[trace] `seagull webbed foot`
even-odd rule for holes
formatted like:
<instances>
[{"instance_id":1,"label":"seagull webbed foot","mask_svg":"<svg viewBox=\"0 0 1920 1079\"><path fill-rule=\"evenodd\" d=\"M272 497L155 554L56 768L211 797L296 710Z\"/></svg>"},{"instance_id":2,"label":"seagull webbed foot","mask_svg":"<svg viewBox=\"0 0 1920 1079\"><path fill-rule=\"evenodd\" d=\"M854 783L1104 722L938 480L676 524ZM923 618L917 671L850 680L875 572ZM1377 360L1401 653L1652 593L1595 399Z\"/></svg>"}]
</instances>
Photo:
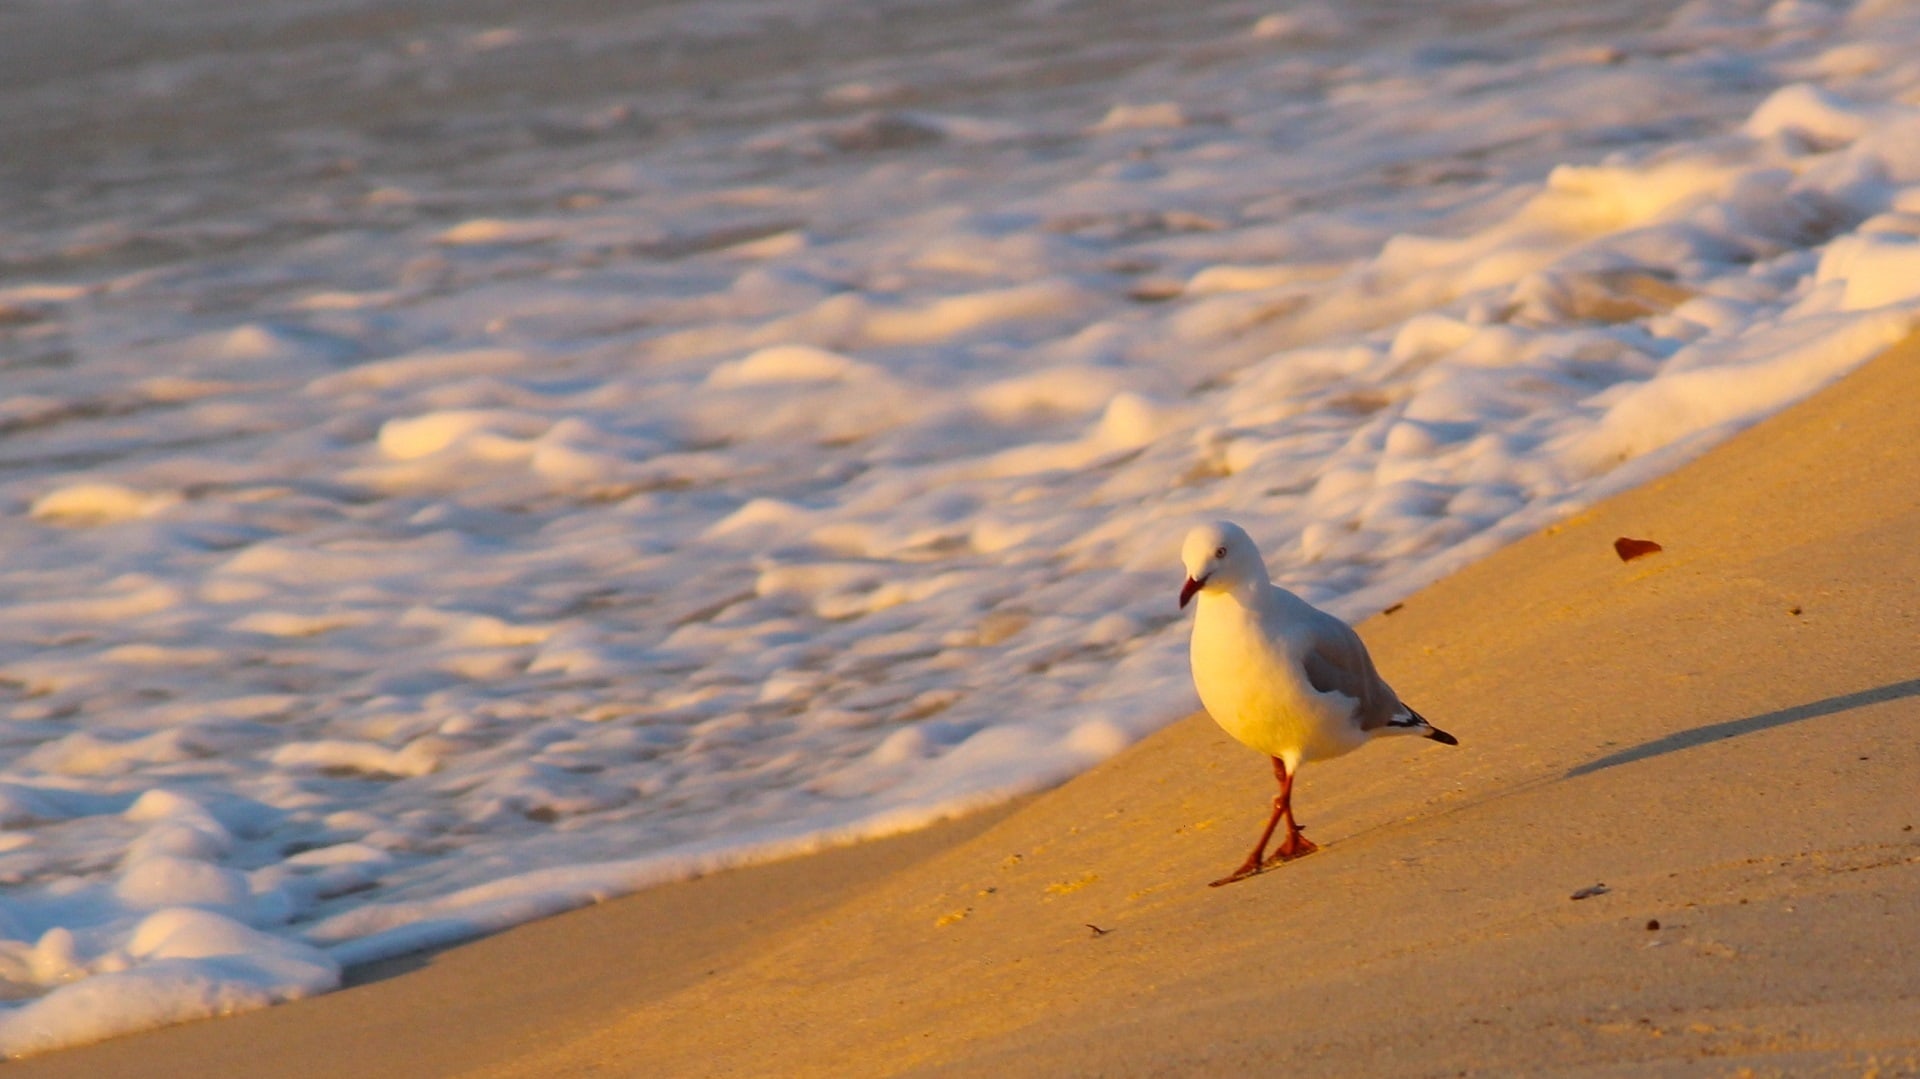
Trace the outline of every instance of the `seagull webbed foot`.
<instances>
[{"instance_id":1,"label":"seagull webbed foot","mask_svg":"<svg viewBox=\"0 0 1920 1079\"><path fill-rule=\"evenodd\" d=\"M1318 850L1318 846L1308 839L1298 830L1287 836L1264 862L1262 867L1269 868L1311 854Z\"/></svg>"},{"instance_id":2,"label":"seagull webbed foot","mask_svg":"<svg viewBox=\"0 0 1920 1079\"><path fill-rule=\"evenodd\" d=\"M1260 873L1264 867L1258 856L1250 858L1231 874L1225 877L1210 882L1209 887L1218 887L1239 881Z\"/></svg>"}]
</instances>

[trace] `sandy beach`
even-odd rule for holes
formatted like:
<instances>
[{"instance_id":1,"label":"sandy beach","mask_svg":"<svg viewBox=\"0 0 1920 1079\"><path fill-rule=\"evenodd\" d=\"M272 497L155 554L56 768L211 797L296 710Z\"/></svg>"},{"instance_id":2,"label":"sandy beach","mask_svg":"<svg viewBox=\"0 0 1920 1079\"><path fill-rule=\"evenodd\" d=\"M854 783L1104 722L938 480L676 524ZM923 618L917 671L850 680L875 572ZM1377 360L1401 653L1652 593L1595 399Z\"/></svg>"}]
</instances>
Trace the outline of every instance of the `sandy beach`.
<instances>
[{"instance_id":1,"label":"sandy beach","mask_svg":"<svg viewBox=\"0 0 1920 1079\"><path fill-rule=\"evenodd\" d=\"M1044 796L920 833L664 887L435 954L357 972L361 983L336 994L224 1020L175 1027L10 1064L20 1077L174 1075L1131 1075L1245 1072L1326 1075L1896 1075L1920 1072L1920 806L1911 793L1920 758L1920 434L1909 405L1920 393L1920 345L1910 340L1820 394L1754 427L1670 475L1494 553L1360 627L1402 697L1460 737L1459 749L1394 741L1306 770L1295 803L1322 852L1222 890L1205 884L1238 861L1264 815L1270 780L1263 762L1195 715ZM1611 546L1621 536L1656 540L1664 551L1622 564Z\"/></svg>"}]
</instances>

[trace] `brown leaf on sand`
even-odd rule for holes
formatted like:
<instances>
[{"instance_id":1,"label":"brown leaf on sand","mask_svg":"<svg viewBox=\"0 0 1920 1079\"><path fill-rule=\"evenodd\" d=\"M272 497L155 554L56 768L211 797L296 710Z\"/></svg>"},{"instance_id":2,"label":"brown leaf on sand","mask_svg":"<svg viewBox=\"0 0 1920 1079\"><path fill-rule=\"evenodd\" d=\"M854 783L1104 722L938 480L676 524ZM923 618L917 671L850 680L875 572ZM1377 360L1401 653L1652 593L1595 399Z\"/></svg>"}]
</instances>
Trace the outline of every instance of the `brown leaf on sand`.
<instances>
[{"instance_id":1,"label":"brown leaf on sand","mask_svg":"<svg viewBox=\"0 0 1920 1079\"><path fill-rule=\"evenodd\" d=\"M1616 553L1624 563L1643 556L1662 551L1663 547L1655 541L1623 537L1614 540L1613 546Z\"/></svg>"}]
</instances>

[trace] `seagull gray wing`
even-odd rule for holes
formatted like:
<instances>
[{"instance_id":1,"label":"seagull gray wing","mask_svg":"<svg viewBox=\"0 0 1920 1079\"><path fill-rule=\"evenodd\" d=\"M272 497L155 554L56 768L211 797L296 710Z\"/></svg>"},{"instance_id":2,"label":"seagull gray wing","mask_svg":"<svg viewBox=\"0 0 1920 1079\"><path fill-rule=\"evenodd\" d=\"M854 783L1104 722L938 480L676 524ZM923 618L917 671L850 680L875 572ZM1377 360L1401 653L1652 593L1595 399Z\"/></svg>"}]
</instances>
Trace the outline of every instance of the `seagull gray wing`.
<instances>
[{"instance_id":1,"label":"seagull gray wing","mask_svg":"<svg viewBox=\"0 0 1920 1079\"><path fill-rule=\"evenodd\" d=\"M1406 710L1392 689L1378 674L1362 641L1349 626L1328 614L1315 624L1303 665L1308 681L1320 693L1339 693L1358 702L1352 719L1361 730L1370 731L1383 727Z\"/></svg>"}]
</instances>

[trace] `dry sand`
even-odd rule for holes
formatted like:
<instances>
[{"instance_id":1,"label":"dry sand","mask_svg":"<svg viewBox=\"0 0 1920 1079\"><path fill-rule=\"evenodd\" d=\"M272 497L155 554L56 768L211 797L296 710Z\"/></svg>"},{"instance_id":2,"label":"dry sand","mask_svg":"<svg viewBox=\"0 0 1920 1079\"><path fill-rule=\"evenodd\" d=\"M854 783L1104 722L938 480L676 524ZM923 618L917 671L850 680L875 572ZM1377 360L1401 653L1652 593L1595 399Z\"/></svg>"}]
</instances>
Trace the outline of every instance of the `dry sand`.
<instances>
[{"instance_id":1,"label":"dry sand","mask_svg":"<svg viewBox=\"0 0 1920 1079\"><path fill-rule=\"evenodd\" d=\"M1832 388L1659 481L1492 555L1361 627L1384 671L1406 698L1463 741L1457 750L1414 739L1389 742L1305 771L1295 802L1322 852L1225 889L1204 884L1239 863L1264 816L1272 782L1265 762L1193 716L1064 787L1015 807L921 834L656 890L378 972L380 980L306 1003L119 1040L9 1066L13 1075L485 1076L1282 1074L1843 1075L1920 1073L1920 496L1920 345L1910 341ZM1622 564L1610 546L1619 535L1658 540L1665 552Z\"/></svg>"}]
</instances>

